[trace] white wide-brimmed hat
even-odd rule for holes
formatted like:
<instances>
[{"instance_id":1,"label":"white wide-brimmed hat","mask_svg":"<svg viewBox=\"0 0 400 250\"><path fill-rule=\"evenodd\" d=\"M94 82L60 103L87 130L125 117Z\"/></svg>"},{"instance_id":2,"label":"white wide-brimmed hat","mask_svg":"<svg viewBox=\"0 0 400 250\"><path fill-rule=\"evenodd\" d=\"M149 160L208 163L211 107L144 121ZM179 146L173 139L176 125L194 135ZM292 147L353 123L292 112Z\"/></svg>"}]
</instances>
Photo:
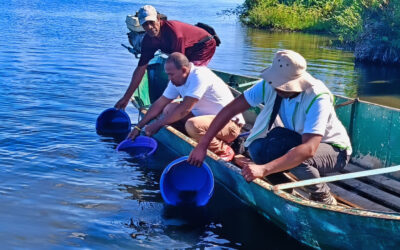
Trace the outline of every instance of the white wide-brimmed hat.
<instances>
[{"instance_id":1,"label":"white wide-brimmed hat","mask_svg":"<svg viewBox=\"0 0 400 250\"><path fill-rule=\"evenodd\" d=\"M140 24L141 25L148 21L157 21L157 12L155 8L153 6L149 5L144 5L144 6L140 8L138 12L138 16Z\"/></svg>"},{"instance_id":2,"label":"white wide-brimmed hat","mask_svg":"<svg viewBox=\"0 0 400 250\"><path fill-rule=\"evenodd\" d=\"M138 17L137 17L133 15L128 15L125 20L127 27L130 31L137 32L143 32L145 31L141 25L140 25Z\"/></svg>"},{"instance_id":3,"label":"white wide-brimmed hat","mask_svg":"<svg viewBox=\"0 0 400 250\"><path fill-rule=\"evenodd\" d=\"M306 60L298 53L291 50L281 50L276 53L274 57L272 65L262 71L261 76L264 80L276 89L287 92L301 92L309 88L316 79L309 74L306 70L307 66Z\"/></svg>"}]
</instances>

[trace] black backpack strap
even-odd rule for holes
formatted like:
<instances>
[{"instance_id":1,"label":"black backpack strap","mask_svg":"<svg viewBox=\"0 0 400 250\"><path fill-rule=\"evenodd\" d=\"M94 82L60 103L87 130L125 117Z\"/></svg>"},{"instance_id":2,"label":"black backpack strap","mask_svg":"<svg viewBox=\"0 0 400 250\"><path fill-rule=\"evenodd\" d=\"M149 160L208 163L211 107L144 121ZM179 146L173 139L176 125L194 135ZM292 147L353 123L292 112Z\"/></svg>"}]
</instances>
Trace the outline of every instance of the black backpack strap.
<instances>
[{"instance_id":1,"label":"black backpack strap","mask_svg":"<svg viewBox=\"0 0 400 250\"><path fill-rule=\"evenodd\" d=\"M210 39L208 39L206 38L208 37L204 38L208 40L202 41L205 39L203 39L197 43L203 43L214 38L216 42L216 46L219 46L221 43L221 41L219 37L216 33L216 32L213 27L204 23L198 22L200 23L195 24L195 26L199 27L205 30L211 35Z\"/></svg>"},{"instance_id":2,"label":"black backpack strap","mask_svg":"<svg viewBox=\"0 0 400 250\"><path fill-rule=\"evenodd\" d=\"M275 121L279 111L282 100L282 97L278 96L280 95L276 95L276 97L274 103L273 109L271 114L268 128L269 131L271 127L274 122Z\"/></svg>"}]
</instances>

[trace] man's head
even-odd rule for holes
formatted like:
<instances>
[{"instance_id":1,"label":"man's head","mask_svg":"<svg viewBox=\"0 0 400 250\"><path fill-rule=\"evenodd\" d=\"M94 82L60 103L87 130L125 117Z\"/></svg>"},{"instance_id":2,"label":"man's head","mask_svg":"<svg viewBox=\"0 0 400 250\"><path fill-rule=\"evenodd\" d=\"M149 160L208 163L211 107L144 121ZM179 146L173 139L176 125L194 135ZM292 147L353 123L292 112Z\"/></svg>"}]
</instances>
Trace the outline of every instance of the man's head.
<instances>
[{"instance_id":1,"label":"man's head","mask_svg":"<svg viewBox=\"0 0 400 250\"><path fill-rule=\"evenodd\" d=\"M150 37L158 37L160 36L160 32L161 24L156 10L153 6L149 5L145 5L139 9L138 14L139 21L143 28Z\"/></svg>"},{"instance_id":2,"label":"man's head","mask_svg":"<svg viewBox=\"0 0 400 250\"><path fill-rule=\"evenodd\" d=\"M168 58L165 64L165 71L167 74L170 81L176 86L180 86L184 85L187 79L190 72L191 66L190 62L184 54L177 52L173 52Z\"/></svg>"},{"instance_id":3,"label":"man's head","mask_svg":"<svg viewBox=\"0 0 400 250\"><path fill-rule=\"evenodd\" d=\"M261 72L261 77L268 83L275 88L278 94L284 98L288 98L294 96L310 87L315 79L311 75L306 72L307 64L305 59L301 55L296 52L289 50L283 50L277 52L274 57L272 65Z\"/></svg>"}]
</instances>

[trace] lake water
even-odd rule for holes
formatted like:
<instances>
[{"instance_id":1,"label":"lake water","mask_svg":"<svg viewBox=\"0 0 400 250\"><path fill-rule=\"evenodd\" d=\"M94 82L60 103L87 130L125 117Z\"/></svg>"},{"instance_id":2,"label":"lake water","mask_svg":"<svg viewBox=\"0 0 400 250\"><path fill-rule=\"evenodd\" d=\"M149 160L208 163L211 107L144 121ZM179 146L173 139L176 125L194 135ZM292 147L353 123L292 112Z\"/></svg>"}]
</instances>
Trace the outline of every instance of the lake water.
<instances>
[{"instance_id":1,"label":"lake water","mask_svg":"<svg viewBox=\"0 0 400 250\"><path fill-rule=\"evenodd\" d=\"M129 82L136 60L120 44L128 44L126 37L125 15L133 13L144 3L132 0L2 0L0 5L0 142L0 243L7 248L171 248L207 247L246 248L269 248L277 249L303 247L284 232L238 201L218 184L214 196L205 208L195 211L183 211L164 206L159 190L160 167L179 157L162 146L153 158L145 162L136 162L124 153L116 153L117 142L110 138L98 136L95 132L95 121L101 111L112 106L121 97ZM259 71L271 63L273 53L280 48L296 49L308 59L310 72L324 81L335 93L350 96L358 95L366 99L399 107L399 74L396 69L385 67L355 67L352 53L329 48L329 39L325 37L290 33L271 33L245 28L233 17L216 15L222 10L235 7L241 0L189 1L148 1L170 18L192 23L200 21L214 25L223 42L209 66L217 69L248 75L257 75ZM137 120L137 112L131 105L127 110L133 122Z\"/></svg>"}]
</instances>

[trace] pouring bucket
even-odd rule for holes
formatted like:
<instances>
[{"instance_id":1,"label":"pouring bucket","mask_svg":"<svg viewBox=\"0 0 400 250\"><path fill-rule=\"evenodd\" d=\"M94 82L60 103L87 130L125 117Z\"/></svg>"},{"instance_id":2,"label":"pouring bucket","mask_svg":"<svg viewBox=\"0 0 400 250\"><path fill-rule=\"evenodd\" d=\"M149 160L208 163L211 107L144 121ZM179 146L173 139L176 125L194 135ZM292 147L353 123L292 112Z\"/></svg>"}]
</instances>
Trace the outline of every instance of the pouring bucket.
<instances>
[{"instance_id":1,"label":"pouring bucket","mask_svg":"<svg viewBox=\"0 0 400 250\"><path fill-rule=\"evenodd\" d=\"M96 129L97 133L101 135L122 136L127 136L131 129L131 123L129 115L123 110L119 110L114 108L109 108L102 112L98 117L96 123Z\"/></svg>"},{"instance_id":2,"label":"pouring bucket","mask_svg":"<svg viewBox=\"0 0 400 250\"><path fill-rule=\"evenodd\" d=\"M157 149L158 145L156 140L150 137L146 136L140 136L142 135L135 137L135 140L127 139L123 141L117 146L116 150L120 152L121 151L122 151L126 152L135 157L138 157L143 158L152 155L155 151Z\"/></svg>"},{"instance_id":3,"label":"pouring bucket","mask_svg":"<svg viewBox=\"0 0 400 250\"><path fill-rule=\"evenodd\" d=\"M186 206L203 206L207 204L213 193L214 187L214 180L212 172L207 164L203 163L201 167L198 167L191 165L187 162L188 156L184 156L171 162L164 170L161 176L160 183L160 188L161 194L165 202L170 205L179 206L183 205Z\"/></svg>"}]
</instances>

